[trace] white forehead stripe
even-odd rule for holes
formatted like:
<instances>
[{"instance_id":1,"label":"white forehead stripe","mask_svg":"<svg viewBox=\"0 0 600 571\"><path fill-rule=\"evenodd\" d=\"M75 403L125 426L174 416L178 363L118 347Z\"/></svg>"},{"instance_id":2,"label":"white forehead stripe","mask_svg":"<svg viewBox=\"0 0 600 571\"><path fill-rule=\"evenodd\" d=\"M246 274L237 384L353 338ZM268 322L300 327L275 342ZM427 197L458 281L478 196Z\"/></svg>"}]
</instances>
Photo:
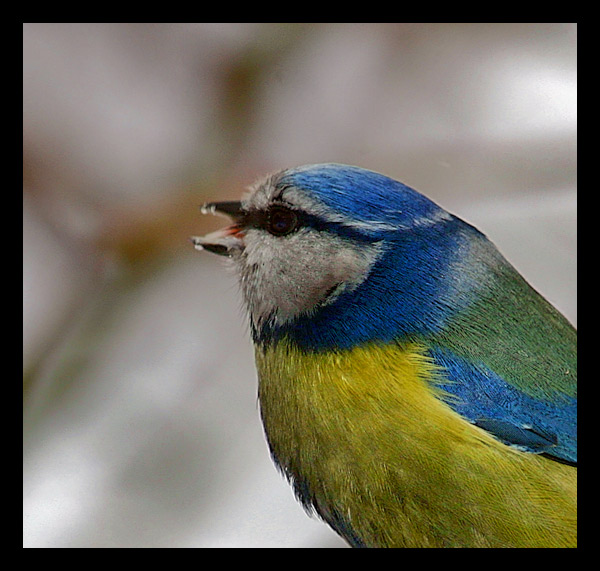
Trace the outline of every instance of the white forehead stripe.
<instances>
[{"instance_id":1,"label":"white forehead stripe","mask_svg":"<svg viewBox=\"0 0 600 571\"><path fill-rule=\"evenodd\" d=\"M328 221L338 223L351 228L364 231L404 231L417 227L421 228L433 226L441 222L450 220L453 216L441 208L436 209L431 216L425 216L412 220L410 225L394 223L378 220L358 220L350 218L339 213L332 209L328 206L306 194L307 193L295 187L288 187L282 194L283 198L305 211L316 215Z\"/></svg>"}]
</instances>

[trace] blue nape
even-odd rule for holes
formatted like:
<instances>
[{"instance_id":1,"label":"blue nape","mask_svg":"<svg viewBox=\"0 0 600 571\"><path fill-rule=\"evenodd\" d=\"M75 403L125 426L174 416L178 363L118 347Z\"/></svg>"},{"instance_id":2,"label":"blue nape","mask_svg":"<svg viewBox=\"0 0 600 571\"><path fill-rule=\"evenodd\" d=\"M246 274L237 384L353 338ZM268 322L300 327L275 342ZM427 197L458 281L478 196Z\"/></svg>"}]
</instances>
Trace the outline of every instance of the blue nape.
<instances>
[{"instance_id":1,"label":"blue nape","mask_svg":"<svg viewBox=\"0 0 600 571\"><path fill-rule=\"evenodd\" d=\"M439 331L451 316L462 308L468 299L464 292L456 293L450 267L461 249L460 244L464 237L459 219L452 218L433 226L414 229L410 232L400 232L386 241L383 252L372 268L367 279L355 289L342 294L333 302L283 325L265 324L260 332L254 332L256 342L268 342L285 336L305 350L314 351L333 349L349 349L362 343L373 341L389 342L407 335L428 335Z\"/></svg>"}]
</instances>

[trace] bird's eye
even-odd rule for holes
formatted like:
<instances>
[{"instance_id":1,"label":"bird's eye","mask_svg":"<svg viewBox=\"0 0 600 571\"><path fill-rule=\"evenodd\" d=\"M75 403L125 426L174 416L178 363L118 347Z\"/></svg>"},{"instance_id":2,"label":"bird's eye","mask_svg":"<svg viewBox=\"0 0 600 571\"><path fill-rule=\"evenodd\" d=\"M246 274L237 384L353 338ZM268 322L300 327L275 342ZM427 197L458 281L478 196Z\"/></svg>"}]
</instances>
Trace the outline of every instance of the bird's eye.
<instances>
[{"instance_id":1,"label":"bird's eye","mask_svg":"<svg viewBox=\"0 0 600 571\"><path fill-rule=\"evenodd\" d=\"M273 236L284 236L294 231L298 226L298 217L295 211L288 208L279 206L270 207L267 222L267 229Z\"/></svg>"}]
</instances>

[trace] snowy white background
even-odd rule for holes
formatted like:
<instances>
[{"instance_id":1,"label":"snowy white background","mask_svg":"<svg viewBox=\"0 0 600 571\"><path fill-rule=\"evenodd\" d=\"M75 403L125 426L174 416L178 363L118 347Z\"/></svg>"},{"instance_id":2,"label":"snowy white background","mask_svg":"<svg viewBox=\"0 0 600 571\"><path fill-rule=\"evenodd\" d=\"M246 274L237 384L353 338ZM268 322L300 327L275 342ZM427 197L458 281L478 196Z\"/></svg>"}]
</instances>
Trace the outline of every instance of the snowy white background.
<instances>
[{"instance_id":1,"label":"snowy white background","mask_svg":"<svg viewBox=\"0 0 600 571\"><path fill-rule=\"evenodd\" d=\"M486 233L530 282L575 323L576 313L576 24L24 24L24 88L23 299L24 351L24 547L344 547L345 543L319 521L307 517L269 458L258 416L252 351L235 281L220 258L194 251L187 236L204 233L223 224L198 214L203 201L234 199L257 177L280 168L315 162L343 162L377 170L411 185Z\"/></svg>"}]
</instances>

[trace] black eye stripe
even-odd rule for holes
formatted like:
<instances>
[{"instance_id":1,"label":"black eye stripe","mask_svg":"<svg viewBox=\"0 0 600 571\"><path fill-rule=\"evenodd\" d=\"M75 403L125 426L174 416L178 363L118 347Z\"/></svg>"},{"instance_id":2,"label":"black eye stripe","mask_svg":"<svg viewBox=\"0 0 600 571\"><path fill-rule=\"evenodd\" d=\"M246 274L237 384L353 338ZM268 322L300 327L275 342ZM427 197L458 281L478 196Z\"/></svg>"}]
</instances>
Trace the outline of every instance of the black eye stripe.
<instances>
[{"instance_id":1,"label":"black eye stripe","mask_svg":"<svg viewBox=\"0 0 600 571\"><path fill-rule=\"evenodd\" d=\"M250 210L245 213L241 222L242 226L261 228L266 230L276 235L284 235L300 227L303 223L304 213L294 209L284 204L275 203L263 210Z\"/></svg>"},{"instance_id":2,"label":"black eye stripe","mask_svg":"<svg viewBox=\"0 0 600 571\"><path fill-rule=\"evenodd\" d=\"M269 229L272 219L273 212L283 210L291 212L295 215L296 219L295 226L291 232L275 233L273 235L285 235L304 227L309 227L319 232L330 232L343 238L347 238L370 243L372 239L351 227L338 222L328 221L320 217L292 207L287 203L283 201L278 201L271 204L266 209L258 210L250 210L245 212L238 222L242 227L252 227L259 228L273 233Z\"/></svg>"},{"instance_id":3,"label":"black eye stripe","mask_svg":"<svg viewBox=\"0 0 600 571\"><path fill-rule=\"evenodd\" d=\"M276 236L283 236L289 234L297 229L299 221L298 216L294 211L288 208L280 207L273 207L269 209L268 214L267 230L272 234Z\"/></svg>"}]
</instances>

